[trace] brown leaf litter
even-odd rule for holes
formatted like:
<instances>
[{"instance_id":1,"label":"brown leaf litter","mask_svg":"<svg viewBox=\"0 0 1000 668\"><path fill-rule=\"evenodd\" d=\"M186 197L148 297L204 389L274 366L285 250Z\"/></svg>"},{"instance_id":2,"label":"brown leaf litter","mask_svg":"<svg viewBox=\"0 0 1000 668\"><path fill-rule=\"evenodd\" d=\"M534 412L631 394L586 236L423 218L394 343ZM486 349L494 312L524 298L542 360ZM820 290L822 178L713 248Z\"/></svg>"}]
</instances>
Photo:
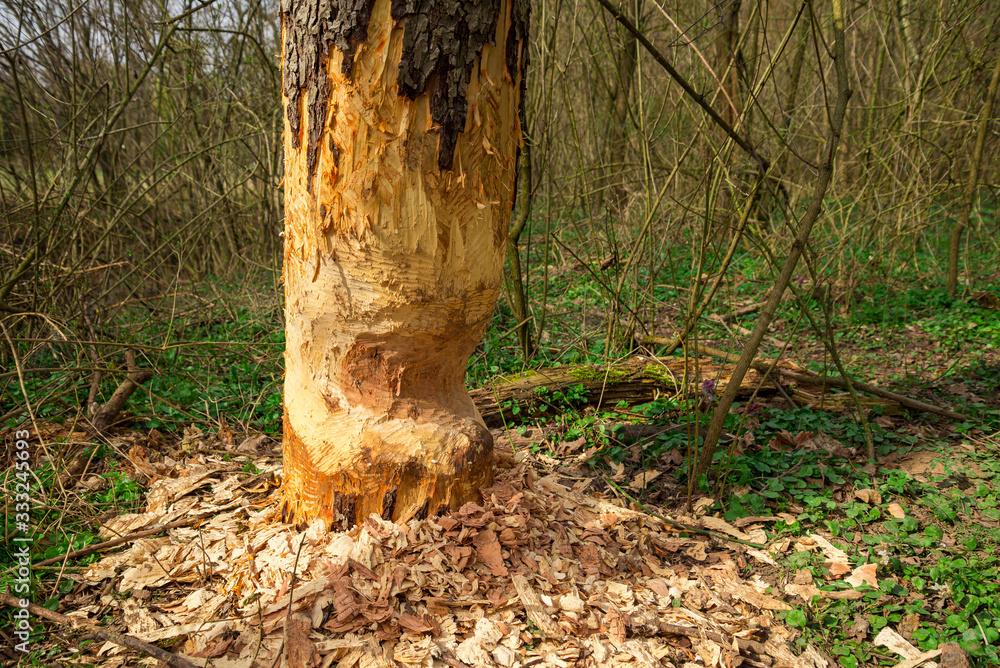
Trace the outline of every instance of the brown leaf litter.
<instances>
[{"instance_id":1,"label":"brown leaf litter","mask_svg":"<svg viewBox=\"0 0 1000 668\"><path fill-rule=\"evenodd\" d=\"M97 602L69 613L87 620L109 605L130 634L148 642L162 642L197 665L219 668L303 668L409 666L493 667L564 666L831 666L836 665L812 646L798 656L790 645L797 633L778 622L775 613L791 606L770 593L766 581L740 576L747 556L773 565L772 555L706 536L686 537L658 518L582 493L590 480L566 486L554 475L539 477L528 461L529 452L499 452L497 483L484 491L483 504L469 503L452 514L398 525L373 516L348 532L329 533L316 524L301 532L279 520L275 495L253 498L223 463L204 458L151 485L146 513L113 518L102 529L110 537L213 509L218 513L195 527L174 528L165 537L137 539L129 549L106 557L77 579L105 588ZM704 518L703 529L761 543L764 536L760 523L738 529L717 518ZM106 666L147 664L110 643L99 649ZM846 562L846 555L815 535L794 547L825 552L832 562ZM805 582L785 587L792 594L813 584ZM786 539L776 549L791 549Z\"/></svg>"}]
</instances>

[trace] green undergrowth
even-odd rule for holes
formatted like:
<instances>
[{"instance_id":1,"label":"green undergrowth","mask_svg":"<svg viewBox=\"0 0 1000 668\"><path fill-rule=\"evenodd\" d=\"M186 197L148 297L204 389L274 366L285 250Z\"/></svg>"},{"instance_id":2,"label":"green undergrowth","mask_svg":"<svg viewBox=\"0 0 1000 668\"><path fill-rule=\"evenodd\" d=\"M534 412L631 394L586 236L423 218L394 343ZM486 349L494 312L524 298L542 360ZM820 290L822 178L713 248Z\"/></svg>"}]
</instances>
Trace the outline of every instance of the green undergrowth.
<instances>
[{"instance_id":1,"label":"green undergrowth","mask_svg":"<svg viewBox=\"0 0 1000 668\"><path fill-rule=\"evenodd\" d=\"M5 529L0 546L0 589L17 593L19 598L26 598L53 611L57 610L60 598L75 589L76 581L66 577L103 558L101 554L93 554L73 559L60 560L49 566L33 566L26 582L19 573L18 553L23 543L16 541L15 537L30 537L29 549L32 564L51 559L58 559L72 551L79 550L103 540L96 531L99 516L116 516L140 511L145 502L145 489L124 471L115 452L109 446L92 444L85 447L80 456L90 458L90 471L98 471L99 483L92 480L88 486L77 490L72 504L56 506L43 501L52 497L61 471L54 471L51 460L37 457L30 472L19 472L9 468L2 478L2 488L8 498L14 499L18 484L30 485L32 502L26 527L20 525L13 506L8 507L4 523ZM49 631L61 630L58 626L32 615L32 633L29 645L38 646ZM0 611L0 626L14 628L14 609L7 607ZM49 448L55 451L61 446L60 442L50 443ZM33 665L26 658L22 665ZM36 652L34 657L46 658Z\"/></svg>"},{"instance_id":2,"label":"green undergrowth","mask_svg":"<svg viewBox=\"0 0 1000 668\"><path fill-rule=\"evenodd\" d=\"M539 343L541 358L569 363L604 363L631 348L630 330L663 333L665 311L668 323L687 309L691 291L701 271L700 291L706 290L719 266L728 240L715 239L703 254L699 253L697 235L689 227L673 232L682 237L647 250L641 263L629 263L621 253L622 231L612 226L596 226L583 211L546 211L540 207L522 239L526 286L536 326L544 316L545 329ZM934 203L928 215L935 223L912 238L891 239L877 235L843 236L843 210L862 217L878 215L857 201L843 208L830 201L830 213L816 226L808 255L811 270L801 262L793 282L818 320L823 323L821 301L827 304L834 330L841 338L867 331L882 336L913 326L924 327L944 350L997 344L995 297L1000 297L997 248L985 236L972 237L962 257L963 282L956 298L949 297L944 286L953 216L949 202ZM771 265L765 247L773 253L788 241L783 235L755 228L736 252L710 314L764 300L777 270ZM995 200L984 197L976 214L985 220L996 220ZM703 320L704 336L732 338L723 326ZM798 306L792 299L783 305L777 317L796 322ZM560 242L554 246L541 243L532 234L557 229ZM508 332L515 323L505 318L495 329L496 337ZM756 314L738 320L744 327L752 327ZM513 335L499 344L517 350ZM813 341L815 333L802 331L802 335Z\"/></svg>"},{"instance_id":3,"label":"green undergrowth","mask_svg":"<svg viewBox=\"0 0 1000 668\"><path fill-rule=\"evenodd\" d=\"M832 442L864 453L864 434L852 417L804 409L792 410L761 409L748 418L733 414L726 430L744 434L718 453L714 478L697 481L696 494L716 497L702 512L720 515L732 524L749 517L764 527L770 545L819 533L847 552L851 568L876 563L878 587L860 586L861 599L783 597L794 607L782 615L784 622L798 631L797 644L820 646L843 667L895 665L900 658L871 643L884 626L899 629L921 650L931 650L946 642L957 642L968 652L974 667L1000 664L1000 483L1000 435L974 437L974 449L956 457L954 440L919 437L907 430L891 430L872 424L880 459L903 460L914 450L934 452L929 465L939 467L918 477L900 468L844 458L829 449ZM708 415L698 416L694 400L660 400L636 408L564 415L563 442L586 436L591 466L602 475L610 474L618 463L628 464L626 479L652 467L662 470L670 452L678 452L666 484L654 482L637 494L642 499L656 499L659 489L687 489L686 464L696 426L703 433ZM822 554L790 550L778 554L771 580L789 583L802 568L808 570L821 592L851 588L839 578L830 578ZM633 443L619 441L622 425L609 424L614 418L672 427L649 440ZM833 439L820 441L813 442L817 434Z\"/></svg>"},{"instance_id":4,"label":"green undergrowth","mask_svg":"<svg viewBox=\"0 0 1000 668\"><path fill-rule=\"evenodd\" d=\"M874 474L854 473L821 489L800 475L783 477L797 479L800 495L792 494L757 505L745 503L753 492L726 504L726 517L733 520L752 512L766 514L785 505L795 520L775 522L773 534L795 536L820 531L848 553L853 568L871 562L877 565L878 588L865 588L862 600L830 600L817 597L785 614L785 622L802 630L800 644L821 643L847 668L896 661L867 644L884 627L899 628L905 621L911 641L922 650L931 650L946 642L957 642L968 652L975 665L984 666L1000 663L1000 552L1000 506L996 475L1000 468L994 461L972 481L958 471L921 482L902 470L879 468ZM801 551L785 558L779 565L790 575L803 568L809 569L822 590L844 588L842 583L827 580L822 557ZM863 502L851 494L852 490L876 490L880 496ZM866 632L858 634L857 619L868 621Z\"/></svg>"},{"instance_id":5,"label":"green undergrowth","mask_svg":"<svg viewBox=\"0 0 1000 668\"><path fill-rule=\"evenodd\" d=\"M178 315L177 306L146 301L124 312L117 321L108 324L107 338L114 341L114 347L102 348L99 369L103 372L96 404L104 405L128 373L122 350L132 350L138 367L152 370L154 375L131 396L127 411L131 418L125 424L143 428L177 432L186 423L216 428L221 421L249 430L277 434L281 424L281 385L283 374L284 327L277 305L255 304L253 300L225 299L225 290L236 289L224 284L208 284L221 295L213 309L192 307ZM83 415L92 381L93 360L74 342L53 341L40 349L24 346L18 350L23 375L7 374L0 381L0 414L6 415L8 427L19 424L28 417L25 395L31 400L34 417L40 421L71 424Z\"/></svg>"},{"instance_id":6,"label":"green undergrowth","mask_svg":"<svg viewBox=\"0 0 1000 668\"><path fill-rule=\"evenodd\" d=\"M103 376L97 402L103 404L126 375L123 349L131 346L139 366L154 369L155 376L135 394L128 408L137 426L176 432L184 423L212 427L222 421L251 430L277 434L280 430L284 335L279 294L273 294L273 273L259 272L240 282L208 279L177 294L138 301L98 326L97 339L115 343L98 351ZM612 239L592 238L581 225L584 218L563 215L558 222L563 245L575 252L562 252L559 263L543 256L544 244L525 243L525 277L538 346L532 360L523 359L515 330L516 320L502 297L482 341L468 362L467 384L479 388L494 379L536 368L572 364L607 364L637 354L634 335L670 332L663 322L677 322L686 308L698 265L689 245L664 245L648 261L633 265L619 295L623 257L601 269L613 255ZM961 378L978 365L986 375L998 373L982 362L987 351L1000 349L1000 275L994 250L973 246L964 262L972 270L973 282L954 299L947 296L941 271L947 237L939 234L905 253L897 249L892 262L851 244L833 246L819 238L814 246L818 283L803 268L794 281L808 297L805 305L820 323L825 302L838 343L859 347L875 357L915 344L909 338L915 331L926 339L927 358L941 356L943 379ZM70 421L82 414L91 383L92 358L80 345L53 337L43 346L25 344L18 349L24 386L36 417L46 421ZM763 300L773 277L773 269L753 243L739 249L712 313ZM0 412L11 426L28 417L21 377L11 371L0 376ZM808 331L794 300L782 305L776 325L796 349L801 342L817 342L816 334ZM721 324L703 318L698 336L738 352L739 344ZM711 278L721 257L707 253L702 275ZM68 323L64 329L82 339L91 339L83 323ZM734 320L742 327L752 328L756 314ZM976 415L989 407L970 405L967 410ZM835 375L828 362L818 370ZM777 352L766 344L762 356Z\"/></svg>"}]
</instances>

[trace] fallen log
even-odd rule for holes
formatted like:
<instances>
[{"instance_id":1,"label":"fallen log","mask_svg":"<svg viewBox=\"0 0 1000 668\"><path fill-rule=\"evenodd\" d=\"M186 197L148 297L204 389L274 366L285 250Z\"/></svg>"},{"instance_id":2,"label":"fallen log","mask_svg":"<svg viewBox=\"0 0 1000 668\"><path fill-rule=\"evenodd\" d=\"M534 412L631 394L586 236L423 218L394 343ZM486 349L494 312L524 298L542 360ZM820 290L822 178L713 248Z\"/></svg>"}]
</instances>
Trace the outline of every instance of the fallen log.
<instances>
[{"instance_id":1,"label":"fallen log","mask_svg":"<svg viewBox=\"0 0 1000 668\"><path fill-rule=\"evenodd\" d=\"M735 355L706 346L698 346L699 352L712 357L688 358L657 358L637 357L615 365L573 365L529 371L515 376L499 377L490 385L469 392L488 427L497 428L567 411L588 408L609 410L623 401L630 406L646 403L663 396L690 396L706 390L702 385L706 380L714 383L710 390L716 397L723 392L734 368ZM815 375L806 372L789 361L754 361L741 384L737 398L745 401L756 389L759 397L770 396L776 391L770 382L763 384L765 377L778 381L793 381L799 385L790 395L797 401L817 409L840 411L848 409L847 398L826 392L826 388L847 388L842 378ZM899 406L962 421L972 420L969 416L855 380L855 389L889 401L862 400L864 408L880 405L886 414L897 414ZM806 388L819 388L818 396ZM727 360L720 364L715 358Z\"/></svg>"},{"instance_id":2,"label":"fallen log","mask_svg":"<svg viewBox=\"0 0 1000 668\"><path fill-rule=\"evenodd\" d=\"M575 365L530 371L513 377L500 377L491 385L469 392L488 427L496 428L534 418L582 408L609 409L624 401L631 405L643 404L663 396L688 395L700 392L719 394L724 390L734 368L734 364L720 363L709 357L696 358L651 358L638 357L609 366ZM762 375L752 370L742 381L738 397L747 399L761 383ZM714 385L702 389L703 381L711 381Z\"/></svg>"},{"instance_id":3,"label":"fallen log","mask_svg":"<svg viewBox=\"0 0 1000 668\"><path fill-rule=\"evenodd\" d=\"M853 386L860 391L897 402L904 407L919 411L931 413L959 421L972 421L971 417L942 407L930 404L856 380L852 379ZM822 388L831 387L845 389L847 384L844 378L824 376L790 370L777 365L776 370L783 377L805 385L817 386ZM722 359L732 360L739 359L737 355L705 346L698 345L699 351ZM767 373L775 364L755 360L750 367L760 373Z\"/></svg>"}]
</instances>

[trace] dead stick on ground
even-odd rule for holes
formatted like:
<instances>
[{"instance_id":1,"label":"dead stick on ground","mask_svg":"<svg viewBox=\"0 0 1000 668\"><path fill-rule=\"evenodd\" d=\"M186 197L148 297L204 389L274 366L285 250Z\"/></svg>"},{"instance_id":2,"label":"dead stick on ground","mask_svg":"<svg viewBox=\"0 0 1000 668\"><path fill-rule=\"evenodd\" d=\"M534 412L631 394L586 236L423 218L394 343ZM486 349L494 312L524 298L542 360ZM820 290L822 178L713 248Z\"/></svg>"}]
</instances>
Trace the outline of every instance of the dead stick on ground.
<instances>
[{"instance_id":1,"label":"dead stick on ground","mask_svg":"<svg viewBox=\"0 0 1000 668\"><path fill-rule=\"evenodd\" d=\"M31 566L35 567L44 566L70 559L74 559L98 552L172 529L182 527L218 514L222 509L216 509L163 525L156 525L143 530L73 551L67 554L40 561Z\"/></svg>"},{"instance_id":2,"label":"dead stick on ground","mask_svg":"<svg viewBox=\"0 0 1000 668\"><path fill-rule=\"evenodd\" d=\"M784 399L788 402L792 409L796 409L799 407L792 397L788 394L780 380L780 373L778 378L770 377L769 379Z\"/></svg>"},{"instance_id":3,"label":"dead stick on ground","mask_svg":"<svg viewBox=\"0 0 1000 668\"><path fill-rule=\"evenodd\" d=\"M732 310L732 311L718 315L718 319L724 322L731 320L734 318L752 314L758 312L766 303L762 301L761 303L753 304Z\"/></svg>"},{"instance_id":4,"label":"dead stick on ground","mask_svg":"<svg viewBox=\"0 0 1000 668\"><path fill-rule=\"evenodd\" d=\"M76 618L57 613L35 604L28 603L28 612L36 617L43 618L62 625L84 630L97 636L104 640L109 641L155 658L174 668L198 668L196 664L132 636L105 629ZM0 603L16 608L20 608L19 599L8 593L0 593Z\"/></svg>"},{"instance_id":5,"label":"dead stick on ground","mask_svg":"<svg viewBox=\"0 0 1000 668\"><path fill-rule=\"evenodd\" d=\"M745 541L708 530L690 526L672 520L661 515L650 509L623 490L613 481L604 476L603 480L613 488L626 499L641 509L645 513L654 517L671 526L684 531L691 532L730 542L741 544L760 549L767 549L766 545Z\"/></svg>"},{"instance_id":6,"label":"dead stick on ground","mask_svg":"<svg viewBox=\"0 0 1000 668\"><path fill-rule=\"evenodd\" d=\"M856 389L873 395L893 400L905 407L946 417L959 421L972 421L972 417L930 404L852 379L852 383ZM830 377L801 373L778 367L774 370L780 373L782 377L802 383L846 389L847 385L843 378ZM734 361L739 358L734 354L698 344L696 348L699 352L729 361ZM751 368L763 373L771 369L775 365L764 362L756 361L751 364Z\"/></svg>"},{"instance_id":7,"label":"dead stick on ground","mask_svg":"<svg viewBox=\"0 0 1000 668\"><path fill-rule=\"evenodd\" d=\"M92 433L103 433L117 417L124 408L133 392L141 385L153 377L152 371L148 369L138 369L135 364L134 354L131 350L126 352L127 365L130 372L115 391L109 401L94 415Z\"/></svg>"},{"instance_id":8,"label":"dead stick on ground","mask_svg":"<svg viewBox=\"0 0 1000 668\"><path fill-rule=\"evenodd\" d=\"M662 634L669 635L677 635L699 639L703 637L726 646L732 646L732 640L722 634L698 628L687 627L660 621L659 627ZM747 639L736 637L740 651L753 653L759 656L767 656L767 649L762 643Z\"/></svg>"}]
</instances>

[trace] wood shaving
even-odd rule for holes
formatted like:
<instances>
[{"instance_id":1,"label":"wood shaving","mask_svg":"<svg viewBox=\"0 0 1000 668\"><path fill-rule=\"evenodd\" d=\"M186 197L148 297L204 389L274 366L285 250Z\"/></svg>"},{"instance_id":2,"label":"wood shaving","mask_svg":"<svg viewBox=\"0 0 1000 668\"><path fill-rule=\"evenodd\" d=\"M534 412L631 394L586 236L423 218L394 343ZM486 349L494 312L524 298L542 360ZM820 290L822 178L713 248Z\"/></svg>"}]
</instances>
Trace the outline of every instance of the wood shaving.
<instances>
[{"instance_id":1,"label":"wood shaving","mask_svg":"<svg viewBox=\"0 0 1000 668\"><path fill-rule=\"evenodd\" d=\"M678 529L644 513L583 492L594 481L538 477L523 454L497 450L497 483L484 491L482 504L470 503L449 514L397 525L373 516L347 532L328 533L317 523L301 531L280 522L277 494L253 499L220 464L184 470L179 478L155 480L145 513L107 522L108 530L121 533L158 523L179 511L194 514L227 503L225 509L196 525L171 530L163 537L142 540L102 559L77 578L99 585L110 580L118 591L156 590L156 605L127 598L117 611L130 631L150 641L174 638L178 652L199 666L261 668L282 663L290 668L366 668L380 666L574 666L585 660L608 667L682 666L697 660L703 665L738 665L742 659L778 667L819 665L820 656L793 650L794 633L782 626L773 613L790 608L775 583L742 580L737 562L746 553L767 564L788 545L736 553L734 544L700 535L678 535ZM700 525L742 540L765 536L759 525L745 532L717 518L677 518L678 523ZM815 534L808 545L832 557L844 554ZM83 618L100 613L99 606L76 611Z\"/></svg>"}]
</instances>

